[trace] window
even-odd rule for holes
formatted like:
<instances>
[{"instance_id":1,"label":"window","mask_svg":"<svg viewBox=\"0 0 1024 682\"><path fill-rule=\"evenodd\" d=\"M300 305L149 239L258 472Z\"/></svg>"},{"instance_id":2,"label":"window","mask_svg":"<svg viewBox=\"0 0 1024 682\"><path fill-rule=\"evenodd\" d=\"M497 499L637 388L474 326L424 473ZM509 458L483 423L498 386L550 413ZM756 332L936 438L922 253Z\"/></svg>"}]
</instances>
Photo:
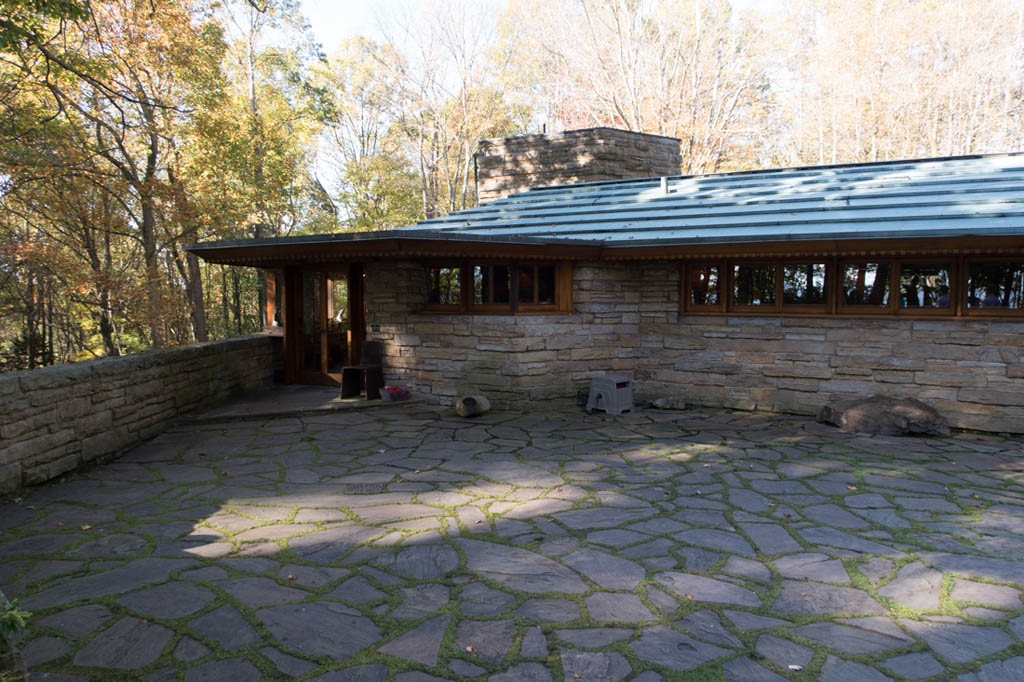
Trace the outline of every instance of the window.
<instances>
[{"instance_id":1,"label":"window","mask_svg":"<svg viewBox=\"0 0 1024 682\"><path fill-rule=\"evenodd\" d=\"M478 265L473 268L473 303L477 305L483 305L506 304L510 303L511 279L511 267L507 265Z\"/></svg>"},{"instance_id":2,"label":"window","mask_svg":"<svg viewBox=\"0 0 1024 682\"><path fill-rule=\"evenodd\" d=\"M465 262L460 264L443 264L427 266L428 288L426 311L439 312L466 312L503 314L526 313L571 312L571 263L547 263L489 264Z\"/></svg>"},{"instance_id":3,"label":"window","mask_svg":"<svg viewBox=\"0 0 1024 682\"><path fill-rule=\"evenodd\" d=\"M842 273L842 302L847 306L872 306L882 308L888 307L890 303L890 279L891 265L887 263L854 263L843 265Z\"/></svg>"},{"instance_id":4,"label":"window","mask_svg":"<svg viewBox=\"0 0 1024 682\"><path fill-rule=\"evenodd\" d=\"M801 263L797 264L783 264L782 269L783 299L783 306L825 306L827 302L827 291L825 282L826 274L826 265L822 263Z\"/></svg>"},{"instance_id":5,"label":"window","mask_svg":"<svg viewBox=\"0 0 1024 682\"><path fill-rule=\"evenodd\" d=\"M461 287L461 278L462 268L458 266L440 266L428 268L428 304L435 306L461 306L462 302Z\"/></svg>"},{"instance_id":6,"label":"window","mask_svg":"<svg viewBox=\"0 0 1024 682\"><path fill-rule=\"evenodd\" d=\"M737 306L774 306L776 301L776 279L777 269L775 265L754 264L756 265L735 265L733 273L733 303Z\"/></svg>"},{"instance_id":7,"label":"window","mask_svg":"<svg viewBox=\"0 0 1024 682\"><path fill-rule=\"evenodd\" d=\"M689 306L718 306L721 300L720 277L720 266L716 264L698 263L689 266L688 295L687 301Z\"/></svg>"},{"instance_id":8,"label":"window","mask_svg":"<svg viewBox=\"0 0 1024 682\"><path fill-rule=\"evenodd\" d=\"M1004 313L1007 311L1024 309L1024 261L980 261L970 263L968 269L967 298L967 307L970 312Z\"/></svg>"},{"instance_id":9,"label":"window","mask_svg":"<svg viewBox=\"0 0 1024 682\"><path fill-rule=\"evenodd\" d=\"M904 263L900 265L899 290L899 308L947 309L951 307L951 298L950 294L952 266L948 263Z\"/></svg>"}]
</instances>

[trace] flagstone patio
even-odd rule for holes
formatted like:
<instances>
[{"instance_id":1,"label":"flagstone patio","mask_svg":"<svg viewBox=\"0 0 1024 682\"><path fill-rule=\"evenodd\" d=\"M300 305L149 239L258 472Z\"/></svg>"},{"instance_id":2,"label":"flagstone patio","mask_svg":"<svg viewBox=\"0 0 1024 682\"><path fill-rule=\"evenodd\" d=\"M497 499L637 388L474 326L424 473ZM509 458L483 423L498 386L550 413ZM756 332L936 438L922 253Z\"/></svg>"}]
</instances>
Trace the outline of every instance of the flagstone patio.
<instances>
[{"instance_id":1,"label":"flagstone patio","mask_svg":"<svg viewBox=\"0 0 1024 682\"><path fill-rule=\"evenodd\" d=\"M489 414L476 420L459 420L440 407L409 406L191 425L175 428L113 463L40 488L0 508L0 589L34 614L21 646L36 680L228 681L288 678L369 682L617 680L848 681L951 679L967 682L1024 680L1024 448L1021 441L973 434L930 440L873 438L841 434L804 418L700 411L587 416L576 410Z\"/></svg>"}]
</instances>

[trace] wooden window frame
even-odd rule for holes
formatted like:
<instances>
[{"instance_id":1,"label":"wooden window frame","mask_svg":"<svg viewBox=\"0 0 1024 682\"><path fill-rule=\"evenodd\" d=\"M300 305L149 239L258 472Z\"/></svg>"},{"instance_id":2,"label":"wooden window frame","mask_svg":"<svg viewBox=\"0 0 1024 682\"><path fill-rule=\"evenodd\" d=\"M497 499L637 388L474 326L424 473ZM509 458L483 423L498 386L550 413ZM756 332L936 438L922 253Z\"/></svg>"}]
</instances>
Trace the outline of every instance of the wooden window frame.
<instances>
[{"instance_id":1,"label":"wooden window frame","mask_svg":"<svg viewBox=\"0 0 1024 682\"><path fill-rule=\"evenodd\" d=\"M682 291L680 303L680 312L688 314L726 314L726 301L728 297L726 267L726 262L721 260L694 260L692 261L683 261L681 269L681 275ZM693 304L691 296L692 292L690 270L694 266L706 266L718 268L718 285L719 291L717 304Z\"/></svg>"},{"instance_id":2,"label":"wooden window frame","mask_svg":"<svg viewBox=\"0 0 1024 682\"><path fill-rule=\"evenodd\" d=\"M519 315L567 314L572 312L572 262L543 260L531 261L516 261L492 259L467 259L459 261L427 261L423 263L429 274L430 269L442 267L460 268L461 303L457 305L431 304L427 302L423 312L443 314ZM474 269L480 266L506 266L510 268L509 303L474 303ZM543 266L552 266L554 270L554 302L550 304L518 302L518 269L525 264L535 269L535 283L537 270ZM537 300L539 287L535 284L534 301Z\"/></svg>"},{"instance_id":3,"label":"wooden window frame","mask_svg":"<svg viewBox=\"0 0 1024 682\"><path fill-rule=\"evenodd\" d=\"M900 258L895 261L894 276L895 288L890 290L891 297L896 316L903 317L956 317L958 291L965 288L966 282L958 286L960 280L958 263L956 257L929 257ZM950 286L950 306L946 308L906 307L901 306L902 292L899 286L902 278L903 266L914 263L943 264L948 264L950 272L949 278Z\"/></svg>"},{"instance_id":4,"label":"wooden window frame","mask_svg":"<svg viewBox=\"0 0 1024 682\"><path fill-rule=\"evenodd\" d=\"M970 256L961 258L962 285L957 296L957 301L964 317L980 319L1019 318L1024 316L1024 308L1013 309L1005 308L970 308L969 303L969 293L970 271L971 265L978 263L1018 262L1024 264L1024 255L995 255L991 256Z\"/></svg>"},{"instance_id":5,"label":"wooden window frame","mask_svg":"<svg viewBox=\"0 0 1024 682\"><path fill-rule=\"evenodd\" d=\"M429 288L431 284L430 274L432 270L446 268L459 268L460 303L454 304L443 304L426 302L426 311L439 313L450 312L458 312L464 309L466 301L464 263L460 262L444 261L433 261L425 264L428 293L429 299Z\"/></svg>"},{"instance_id":6,"label":"wooden window frame","mask_svg":"<svg viewBox=\"0 0 1024 682\"><path fill-rule=\"evenodd\" d=\"M781 283L779 275L781 266L777 261L760 259L746 260L736 259L727 262L727 280L728 284L727 295L727 310L738 313L771 313L778 314L781 310ZM740 267L749 267L756 268L761 267L774 268L774 287L775 291L774 300L772 304L737 304L735 300L736 286L736 270Z\"/></svg>"}]
</instances>

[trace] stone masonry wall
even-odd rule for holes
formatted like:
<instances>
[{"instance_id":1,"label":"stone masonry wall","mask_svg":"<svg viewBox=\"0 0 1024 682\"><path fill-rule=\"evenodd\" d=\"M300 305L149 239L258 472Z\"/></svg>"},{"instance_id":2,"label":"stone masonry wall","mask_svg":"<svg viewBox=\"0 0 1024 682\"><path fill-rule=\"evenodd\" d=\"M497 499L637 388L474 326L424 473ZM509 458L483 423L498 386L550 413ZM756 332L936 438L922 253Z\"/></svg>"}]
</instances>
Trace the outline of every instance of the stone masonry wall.
<instances>
[{"instance_id":1,"label":"stone masonry wall","mask_svg":"<svg viewBox=\"0 0 1024 682\"><path fill-rule=\"evenodd\" d=\"M679 175L681 165L680 140L673 138L602 127L539 135L529 135L479 141L477 164L480 201L488 201L538 186L644 177Z\"/></svg>"},{"instance_id":2,"label":"stone masonry wall","mask_svg":"<svg viewBox=\"0 0 1024 682\"><path fill-rule=\"evenodd\" d=\"M574 313L559 315L445 315L421 313L426 297L424 269L416 264L373 264L367 268L367 302L370 337L385 341L386 382L403 385L446 405L462 391L481 390L500 406L546 399L572 400L593 376L611 372L632 376L638 396L682 395L691 404L814 415L830 399L874 395L913 396L932 404L957 427L999 432L1024 432L1024 321L816 318L679 315L679 265L671 262L585 263L574 265Z\"/></svg>"},{"instance_id":3,"label":"stone masonry wall","mask_svg":"<svg viewBox=\"0 0 1024 682\"><path fill-rule=\"evenodd\" d=\"M20 486L40 483L94 460L108 458L162 432L179 414L221 400L238 391L259 388L271 384L280 356L278 338L264 334L239 338L0 375L0 493L11 492Z\"/></svg>"}]
</instances>

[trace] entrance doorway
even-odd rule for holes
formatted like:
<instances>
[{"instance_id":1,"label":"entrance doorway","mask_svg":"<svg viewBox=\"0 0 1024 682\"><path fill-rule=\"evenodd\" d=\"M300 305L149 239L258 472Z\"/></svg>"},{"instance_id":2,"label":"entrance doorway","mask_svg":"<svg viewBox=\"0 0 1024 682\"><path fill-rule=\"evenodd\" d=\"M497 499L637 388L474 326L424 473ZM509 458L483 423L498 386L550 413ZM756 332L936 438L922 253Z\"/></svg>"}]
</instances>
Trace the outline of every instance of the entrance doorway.
<instances>
[{"instance_id":1,"label":"entrance doorway","mask_svg":"<svg viewBox=\"0 0 1024 682\"><path fill-rule=\"evenodd\" d=\"M363 268L361 264L349 264L335 268L315 271L286 270L284 274L284 297L285 383L340 386L342 366L358 363L360 346L365 338L365 316L363 294Z\"/></svg>"}]
</instances>

